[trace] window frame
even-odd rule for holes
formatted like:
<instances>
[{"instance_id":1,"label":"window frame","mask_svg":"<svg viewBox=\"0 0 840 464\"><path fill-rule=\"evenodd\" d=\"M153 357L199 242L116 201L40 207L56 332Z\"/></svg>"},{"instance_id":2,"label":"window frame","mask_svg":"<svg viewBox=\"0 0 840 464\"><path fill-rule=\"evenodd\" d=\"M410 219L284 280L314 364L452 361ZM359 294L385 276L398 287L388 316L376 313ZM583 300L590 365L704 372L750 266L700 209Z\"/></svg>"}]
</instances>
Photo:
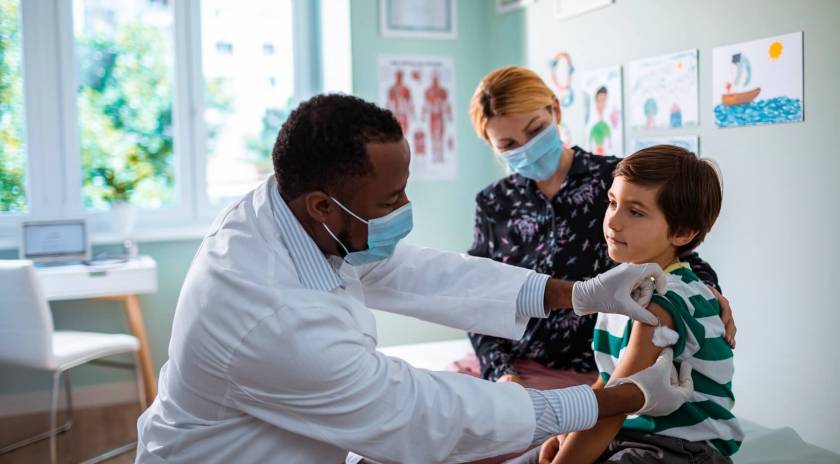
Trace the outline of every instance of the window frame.
<instances>
[{"instance_id":1,"label":"window frame","mask_svg":"<svg viewBox=\"0 0 840 464\"><path fill-rule=\"evenodd\" d=\"M94 244L117 243L123 239L112 229L110 211L87 211L83 205L81 187L81 161L77 101L76 61L73 16L74 1L56 0L33 2L19 0L22 44L22 71L24 92L27 212L0 214L0 249L17 248L20 222L32 220L82 218L87 220ZM168 2L173 21L173 111L175 204L155 209L135 208L135 226L131 237L138 241L162 241L201 238L212 220L233 198L212 203L207 193L207 167L204 86L202 59L200 0ZM340 70L333 64L323 63L320 48L338 44L350 51L350 0L331 0L329 22L334 25L323 29L320 22L327 20L319 1L291 0L293 17L294 105L323 90L350 92L352 71L349 58ZM336 37L335 23L344 24L343 35Z\"/></svg>"}]
</instances>

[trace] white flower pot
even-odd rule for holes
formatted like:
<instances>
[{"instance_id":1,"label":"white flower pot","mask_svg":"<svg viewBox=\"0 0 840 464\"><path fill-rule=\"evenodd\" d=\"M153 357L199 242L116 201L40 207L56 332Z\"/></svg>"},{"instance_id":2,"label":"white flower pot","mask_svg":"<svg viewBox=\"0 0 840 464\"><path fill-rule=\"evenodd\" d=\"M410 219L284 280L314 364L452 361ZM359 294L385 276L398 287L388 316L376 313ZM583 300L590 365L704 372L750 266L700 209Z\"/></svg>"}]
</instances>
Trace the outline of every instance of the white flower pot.
<instances>
[{"instance_id":1,"label":"white flower pot","mask_svg":"<svg viewBox=\"0 0 840 464\"><path fill-rule=\"evenodd\" d=\"M111 204L110 212L111 212L113 230L122 238L128 238L133 229L134 223L134 210L130 203L126 202L116 202Z\"/></svg>"}]
</instances>

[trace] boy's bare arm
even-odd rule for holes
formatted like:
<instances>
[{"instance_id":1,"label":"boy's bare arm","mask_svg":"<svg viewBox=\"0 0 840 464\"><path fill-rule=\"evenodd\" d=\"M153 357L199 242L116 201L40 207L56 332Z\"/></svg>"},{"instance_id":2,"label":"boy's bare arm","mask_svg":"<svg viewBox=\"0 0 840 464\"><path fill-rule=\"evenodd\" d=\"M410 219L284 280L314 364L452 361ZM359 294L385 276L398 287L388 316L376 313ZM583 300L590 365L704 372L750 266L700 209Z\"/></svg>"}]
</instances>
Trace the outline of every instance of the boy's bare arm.
<instances>
[{"instance_id":1,"label":"boy's bare arm","mask_svg":"<svg viewBox=\"0 0 840 464\"><path fill-rule=\"evenodd\" d=\"M552 464L593 463L604 451L620 429L625 419L624 415L601 418L592 429L586 431L567 434L558 453ZM629 343L614 372L613 377L626 377L634 374L650 366L654 363L663 349L652 344L655 327L634 322ZM670 328L674 328L673 320L668 312L658 305L651 303L648 309L659 318L661 324ZM603 382L599 380L593 388L603 387Z\"/></svg>"}]
</instances>

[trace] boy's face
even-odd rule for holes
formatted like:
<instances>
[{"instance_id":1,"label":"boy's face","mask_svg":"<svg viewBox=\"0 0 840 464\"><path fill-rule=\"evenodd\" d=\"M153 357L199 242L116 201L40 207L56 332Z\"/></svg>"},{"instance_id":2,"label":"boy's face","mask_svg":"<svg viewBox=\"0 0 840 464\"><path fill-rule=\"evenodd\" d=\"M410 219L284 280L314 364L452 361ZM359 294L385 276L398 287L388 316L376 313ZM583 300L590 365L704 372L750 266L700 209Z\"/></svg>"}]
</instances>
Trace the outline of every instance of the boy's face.
<instances>
[{"instance_id":1,"label":"boy's face","mask_svg":"<svg viewBox=\"0 0 840 464\"><path fill-rule=\"evenodd\" d=\"M676 236L669 235L669 227L664 214L657 204L658 187L650 187L634 184L619 176L615 178L608 193L609 203L603 223L603 230L608 246L609 257L618 263L657 263L663 268L674 261L677 247L688 244L695 234Z\"/></svg>"}]
</instances>

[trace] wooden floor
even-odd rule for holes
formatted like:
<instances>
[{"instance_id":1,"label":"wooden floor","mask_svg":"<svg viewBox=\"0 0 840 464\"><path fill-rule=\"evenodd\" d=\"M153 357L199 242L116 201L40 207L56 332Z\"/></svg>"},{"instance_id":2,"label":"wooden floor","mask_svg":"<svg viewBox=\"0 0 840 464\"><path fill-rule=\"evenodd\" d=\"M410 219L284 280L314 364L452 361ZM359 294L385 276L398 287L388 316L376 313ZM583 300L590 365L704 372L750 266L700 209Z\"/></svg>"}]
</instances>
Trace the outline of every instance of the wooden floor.
<instances>
[{"instance_id":1,"label":"wooden floor","mask_svg":"<svg viewBox=\"0 0 840 464\"><path fill-rule=\"evenodd\" d=\"M95 408L76 410L74 416L74 423L70 430L58 436L58 454L60 463L78 463L116 447L136 440L136 422L140 412L138 404L124 404ZM36 414L32 415L0 418L0 448L17 440L35 435L48 429L48 414ZM0 456L0 464L38 464L49 463L49 441L45 440ZM129 464L134 462L135 452L131 451L106 462L116 464ZM60 415L58 420L61 424L64 418Z\"/></svg>"}]
</instances>

